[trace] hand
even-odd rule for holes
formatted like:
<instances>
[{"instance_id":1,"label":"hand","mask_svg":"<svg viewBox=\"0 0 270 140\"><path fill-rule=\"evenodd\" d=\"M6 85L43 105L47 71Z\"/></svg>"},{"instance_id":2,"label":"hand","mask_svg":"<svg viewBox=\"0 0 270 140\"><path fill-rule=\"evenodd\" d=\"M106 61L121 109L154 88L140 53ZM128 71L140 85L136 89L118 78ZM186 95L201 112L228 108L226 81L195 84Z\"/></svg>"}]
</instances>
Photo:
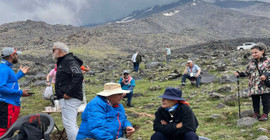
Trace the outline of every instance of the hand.
<instances>
[{"instance_id":1,"label":"hand","mask_svg":"<svg viewBox=\"0 0 270 140\"><path fill-rule=\"evenodd\" d=\"M181 122L177 124L176 127L177 128L181 128L183 126L182 122Z\"/></svg>"},{"instance_id":2,"label":"hand","mask_svg":"<svg viewBox=\"0 0 270 140\"><path fill-rule=\"evenodd\" d=\"M264 75L263 75L259 78L263 81L266 80L266 76Z\"/></svg>"},{"instance_id":3,"label":"hand","mask_svg":"<svg viewBox=\"0 0 270 140\"><path fill-rule=\"evenodd\" d=\"M30 67L24 66L24 68L21 64L20 69L24 74L25 74L29 71Z\"/></svg>"},{"instance_id":4,"label":"hand","mask_svg":"<svg viewBox=\"0 0 270 140\"><path fill-rule=\"evenodd\" d=\"M49 82L47 82L47 85L50 86L52 84Z\"/></svg>"},{"instance_id":5,"label":"hand","mask_svg":"<svg viewBox=\"0 0 270 140\"><path fill-rule=\"evenodd\" d=\"M127 126L129 127L126 127L126 129L127 137L129 137L135 132L135 128L131 127Z\"/></svg>"},{"instance_id":6,"label":"hand","mask_svg":"<svg viewBox=\"0 0 270 140\"><path fill-rule=\"evenodd\" d=\"M200 74L196 74L195 77L197 78L199 75Z\"/></svg>"},{"instance_id":7,"label":"hand","mask_svg":"<svg viewBox=\"0 0 270 140\"><path fill-rule=\"evenodd\" d=\"M63 98L66 99L70 99L71 97L65 94L64 94Z\"/></svg>"},{"instance_id":8,"label":"hand","mask_svg":"<svg viewBox=\"0 0 270 140\"><path fill-rule=\"evenodd\" d=\"M126 93L124 93L123 92L122 97L125 97L126 95Z\"/></svg>"},{"instance_id":9,"label":"hand","mask_svg":"<svg viewBox=\"0 0 270 140\"><path fill-rule=\"evenodd\" d=\"M165 120L161 120L161 124L163 125L167 125L167 122Z\"/></svg>"},{"instance_id":10,"label":"hand","mask_svg":"<svg viewBox=\"0 0 270 140\"><path fill-rule=\"evenodd\" d=\"M90 69L90 67L86 66L84 70L84 71L88 72Z\"/></svg>"},{"instance_id":11,"label":"hand","mask_svg":"<svg viewBox=\"0 0 270 140\"><path fill-rule=\"evenodd\" d=\"M237 72L235 72L235 76L238 77L239 75L239 73Z\"/></svg>"},{"instance_id":12,"label":"hand","mask_svg":"<svg viewBox=\"0 0 270 140\"><path fill-rule=\"evenodd\" d=\"M31 96L31 95L26 92L30 90L28 89L24 89L22 90L23 92L22 96L24 97Z\"/></svg>"}]
</instances>

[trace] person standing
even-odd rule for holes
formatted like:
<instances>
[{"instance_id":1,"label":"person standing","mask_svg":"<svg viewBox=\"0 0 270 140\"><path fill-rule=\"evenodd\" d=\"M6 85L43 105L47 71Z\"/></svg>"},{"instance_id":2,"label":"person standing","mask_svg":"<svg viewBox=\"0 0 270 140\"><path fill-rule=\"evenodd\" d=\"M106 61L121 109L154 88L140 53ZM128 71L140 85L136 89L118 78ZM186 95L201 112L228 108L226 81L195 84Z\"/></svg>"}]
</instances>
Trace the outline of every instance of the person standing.
<instances>
[{"instance_id":1,"label":"person standing","mask_svg":"<svg viewBox=\"0 0 270 140\"><path fill-rule=\"evenodd\" d=\"M142 60L142 57L139 53L139 51L136 51L135 55L134 53L131 60L133 64L134 70L136 72L138 72L139 68L139 65Z\"/></svg>"},{"instance_id":2,"label":"person standing","mask_svg":"<svg viewBox=\"0 0 270 140\"><path fill-rule=\"evenodd\" d=\"M166 62L168 64L169 64L171 55L171 50L169 46L167 46L165 50Z\"/></svg>"},{"instance_id":3,"label":"person standing","mask_svg":"<svg viewBox=\"0 0 270 140\"><path fill-rule=\"evenodd\" d=\"M124 91L125 90L131 91L127 94L128 93L123 93L123 98L128 98L127 101L127 106L130 107L135 107L131 104L131 100L133 95L133 90L135 86L135 80L129 75L129 71L128 70L124 70L123 75L120 79L119 82L120 85L121 83L121 87Z\"/></svg>"},{"instance_id":4,"label":"person standing","mask_svg":"<svg viewBox=\"0 0 270 140\"><path fill-rule=\"evenodd\" d=\"M27 72L29 71L29 67L25 66L20 66L20 68L19 72L15 74L15 73L12 69L13 65L17 63L18 63L18 54L21 54L21 51L17 51L16 49L9 47L7 47L2 50L1 58L2 57L1 63L0 66L0 115L0 137L5 134L5 133L10 127L17 119L19 115L20 111L20 100L21 96L25 97L28 96L32 96L26 92L29 90L27 89L20 90L19 87L18 80L23 77L24 77Z\"/></svg>"},{"instance_id":5,"label":"person standing","mask_svg":"<svg viewBox=\"0 0 270 140\"><path fill-rule=\"evenodd\" d=\"M185 86L186 78L188 78L193 84L193 81L196 81L196 87L199 87L200 86L200 82L201 76L200 77L201 70L199 66L192 63L194 62L192 60L188 60L187 63L187 64L184 71L184 75L182 79L182 86Z\"/></svg>"},{"instance_id":6,"label":"person standing","mask_svg":"<svg viewBox=\"0 0 270 140\"><path fill-rule=\"evenodd\" d=\"M251 48L251 54L253 58L249 63L246 69L246 71L242 72L235 72L235 76L238 77L238 76L243 77L249 77L249 95L252 99L254 113L252 116L260 121L267 121L268 119L268 115L270 107L270 88L266 87L264 83L264 82L270 75L270 59L266 57L266 54L264 45L260 44L256 45ZM262 100L263 109L263 113L264 114L260 115L260 100Z\"/></svg>"},{"instance_id":7,"label":"person standing","mask_svg":"<svg viewBox=\"0 0 270 140\"><path fill-rule=\"evenodd\" d=\"M57 64L55 64L55 68L50 71L46 78L47 82L48 87L49 86L52 86L53 89L53 93L55 93L55 83L57 68ZM50 76L51 78L51 83L50 80Z\"/></svg>"},{"instance_id":8,"label":"person standing","mask_svg":"<svg viewBox=\"0 0 270 140\"><path fill-rule=\"evenodd\" d=\"M68 48L64 43L60 42L55 42L53 45L53 53L52 55L55 60L57 60L57 70L56 77L55 90L57 98L60 100L61 111L64 128L66 129L68 140L75 140L78 132L77 119L78 109L79 107L82 103L83 97L82 92L82 88L83 76L81 68L80 68L83 63L80 59L73 55L73 53L69 53L69 49Z\"/></svg>"}]
</instances>

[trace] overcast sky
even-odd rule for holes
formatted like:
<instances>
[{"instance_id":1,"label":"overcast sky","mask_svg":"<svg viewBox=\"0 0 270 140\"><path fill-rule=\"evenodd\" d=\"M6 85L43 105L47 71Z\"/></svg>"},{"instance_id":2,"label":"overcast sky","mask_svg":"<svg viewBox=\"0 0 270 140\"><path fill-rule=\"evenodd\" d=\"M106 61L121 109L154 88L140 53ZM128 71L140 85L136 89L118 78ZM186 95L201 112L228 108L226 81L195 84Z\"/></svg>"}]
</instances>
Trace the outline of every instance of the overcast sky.
<instances>
[{"instance_id":1,"label":"overcast sky","mask_svg":"<svg viewBox=\"0 0 270 140\"><path fill-rule=\"evenodd\" d=\"M23 21L28 19L33 20L42 21L46 22L50 24L69 24L78 26L87 24L92 23L98 23L125 16L136 10L140 10L149 7L157 5L162 5L178 1L180 0L0 0L0 25L6 23L18 21Z\"/></svg>"}]
</instances>

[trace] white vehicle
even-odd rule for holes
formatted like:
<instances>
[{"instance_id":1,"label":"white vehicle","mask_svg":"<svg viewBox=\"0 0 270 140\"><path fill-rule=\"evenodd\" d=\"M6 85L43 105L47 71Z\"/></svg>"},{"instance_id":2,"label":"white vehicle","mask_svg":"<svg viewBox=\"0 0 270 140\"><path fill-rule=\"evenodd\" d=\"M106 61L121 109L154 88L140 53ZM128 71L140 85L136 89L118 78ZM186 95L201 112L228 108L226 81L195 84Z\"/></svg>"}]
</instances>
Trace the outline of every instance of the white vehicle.
<instances>
[{"instance_id":1,"label":"white vehicle","mask_svg":"<svg viewBox=\"0 0 270 140\"><path fill-rule=\"evenodd\" d=\"M242 46L237 46L237 50L243 50L250 49L257 44L253 42L246 42L245 44L244 42Z\"/></svg>"}]
</instances>

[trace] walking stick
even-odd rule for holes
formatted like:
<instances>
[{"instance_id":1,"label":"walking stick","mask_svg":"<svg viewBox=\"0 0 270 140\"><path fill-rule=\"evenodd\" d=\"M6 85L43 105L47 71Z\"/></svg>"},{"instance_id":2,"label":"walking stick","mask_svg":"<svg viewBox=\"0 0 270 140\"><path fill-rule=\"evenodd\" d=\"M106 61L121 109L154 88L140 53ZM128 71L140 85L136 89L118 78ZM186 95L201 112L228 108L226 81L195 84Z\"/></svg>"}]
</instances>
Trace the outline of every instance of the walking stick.
<instances>
[{"instance_id":1,"label":"walking stick","mask_svg":"<svg viewBox=\"0 0 270 140\"><path fill-rule=\"evenodd\" d=\"M241 111L240 102L240 98L239 85L239 76L237 76L237 80L238 94L238 100L239 114L239 118L241 118Z\"/></svg>"}]
</instances>

